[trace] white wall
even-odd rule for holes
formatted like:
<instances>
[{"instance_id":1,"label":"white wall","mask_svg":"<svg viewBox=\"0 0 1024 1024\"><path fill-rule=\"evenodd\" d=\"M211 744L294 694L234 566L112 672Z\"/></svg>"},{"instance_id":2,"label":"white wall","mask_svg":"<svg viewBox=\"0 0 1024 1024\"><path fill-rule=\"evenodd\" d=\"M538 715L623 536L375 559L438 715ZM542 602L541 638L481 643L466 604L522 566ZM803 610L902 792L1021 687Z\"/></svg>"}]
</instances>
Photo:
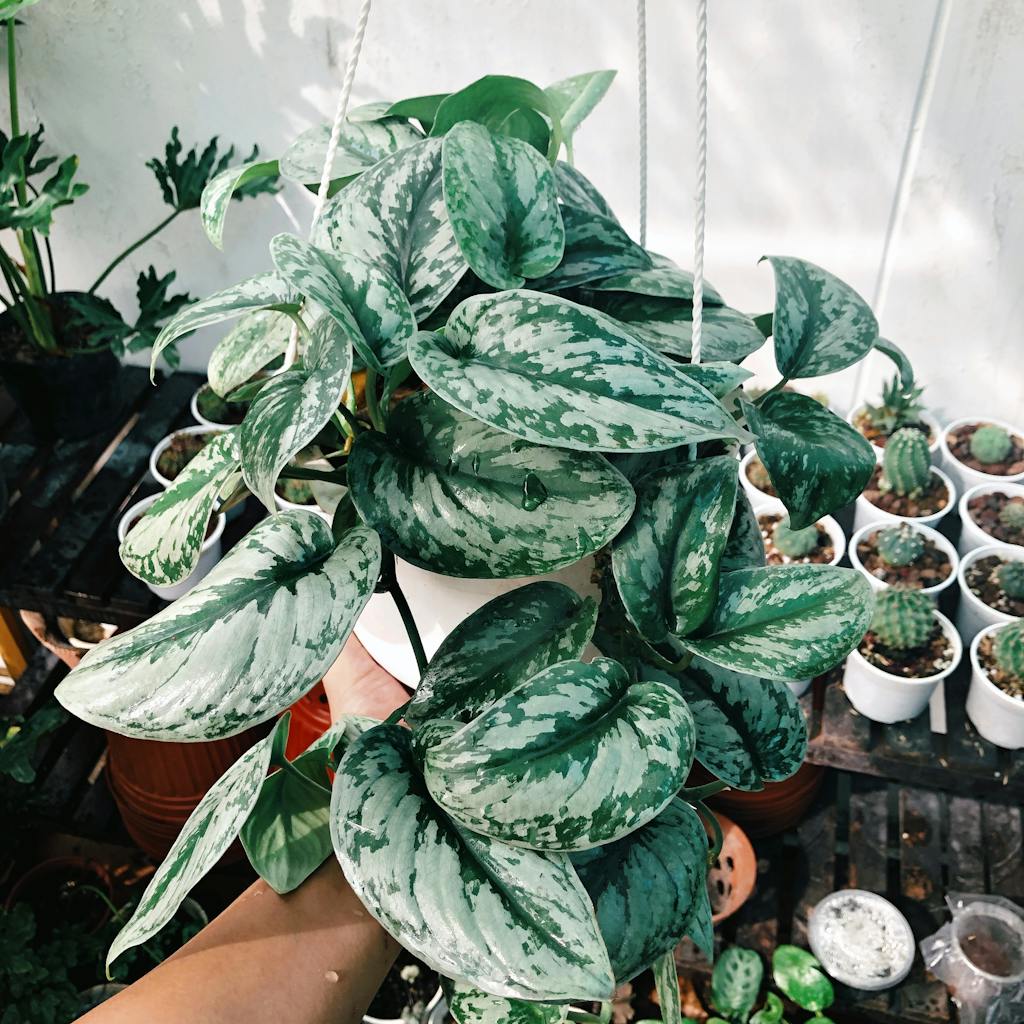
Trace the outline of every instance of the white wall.
<instances>
[{"instance_id":1,"label":"white wall","mask_svg":"<svg viewBox=\"0 0 1024 1024\"><path fill-rule=\"evenodd\" d=\"M710 0L711 93L708 276L734 305L755 313L771 307L771 273L756 262L764 252L800 255L823 264L873 299L897 196L881 322L884 333L909 349L940 415L985 411L1024 420L1024 363L1022 352L1024 253L1024 2L1007 0ZM123 0L44 0L25 12L20 41L24 116L44 120L53 147L78 153L91 192L70 211L60 211L56 239L61 287L86 286L109 255L163 216L158 189L142 162L159 150L172 123L191 141L214 135L276 155L298 131L331 113L358 0L180 0L173 4ZM603 190L628 226L638 221L634 0L375 0L353 102L453 89L488 71L519 74L543 84L583 70L609 66L621 70L612 92L578 137L577 162ZM694 112L693 1L648 0L651 173L649 245L691 266ZM196 218L182 218L111 280L110 298L130 309L134 273L149 263L178 268L180 283L199 296L266 267L266 240L291 225L283 206L263 198L232 205L223 255L207 244ZM861 379L851 370L827 383L838 406L850 404L858 388L875 387L883 366L871 366ZM284 198L304 226L312 209L309 196L290 188ZM186 342L186 363L202 367L210 338ZM930 47L935 71L931 89L920 87ZM770 355L757 364L772 379Z\"/></svg>"}]
</instances>

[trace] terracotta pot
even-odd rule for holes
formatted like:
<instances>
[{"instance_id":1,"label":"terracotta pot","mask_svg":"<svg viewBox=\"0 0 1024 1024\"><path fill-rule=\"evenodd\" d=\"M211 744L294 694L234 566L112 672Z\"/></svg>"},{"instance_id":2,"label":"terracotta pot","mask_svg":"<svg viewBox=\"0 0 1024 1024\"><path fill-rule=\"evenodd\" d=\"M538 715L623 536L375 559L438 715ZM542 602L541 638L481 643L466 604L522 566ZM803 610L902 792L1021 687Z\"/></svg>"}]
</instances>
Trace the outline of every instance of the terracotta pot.
<instances>
[{"instance_id":1,"label":"terracotta pot","mask_svg":"<svg viewBox=\"0 0 1024 1024\"><path fill-rule=\"evenodd\" d=\"M763 790L749 793L736 790L727 790L710 798L708 802L716 811L721 810L737 821L751 837L764 837L784 832L799 823L807 812L824 780L824 767L805 763L792 777L781 782L767 784Z\"/></svg>"},{"instance_id":2,"label":"terracotta pot","mask_svg":"<svg viewBox=\"0 0 1024 1024\"><path fill-rule=\"evenodd\" d=\"M331 716L327 696L322 682L318 682L312 690L297 701L290 707L291 717L286 748L286 756L288 760L293 760L304 751L331 726Z\"/></svg>"},{"instance_id":3,"label":"terracotta pot","mask_svg":"<svg viewBox=\"0 0 1024 1024\"><path fill-rule=\"evenodd\" d=\"M41 932L48 930L47 917L53 917L51 925L55 930L69 923L81 923L87 926L90 934L96 933L110 918L110 908L94 893L82 893L80 898L91 897L85 905L89 908L88 918L81 921L68 920L75 913L62 904L63 896L79 886L89 886L99 889L110 899L114 891L108 870L98 862L78 856L69 856L49 859L35 865L18 878L12 886L4 903L5 909L9 910L18 902L28 902L36 913Z\"/></svg>"},{"instance_id":4,"label":"terracotta pot","mask_svg":"<svg viewBox=\"0 0 1024 1024\"><path fill-rule=\"evenodd\" d=\"M716 811L715 815L723 834L722 850L708 873L708 886L713 912L713 923L717 924L733 914L749 899L755 887L757 875L757 858L749 839L742 829L731 819Z\"/></svg>"}]
</instances>

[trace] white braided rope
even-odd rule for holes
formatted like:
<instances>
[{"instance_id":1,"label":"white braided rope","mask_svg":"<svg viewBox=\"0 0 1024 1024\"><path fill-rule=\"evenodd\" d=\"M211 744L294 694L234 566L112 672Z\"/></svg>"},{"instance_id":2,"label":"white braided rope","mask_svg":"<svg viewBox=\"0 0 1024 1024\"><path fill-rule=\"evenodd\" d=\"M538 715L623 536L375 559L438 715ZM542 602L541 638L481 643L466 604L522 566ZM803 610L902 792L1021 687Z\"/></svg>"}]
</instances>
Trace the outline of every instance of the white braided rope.
<instances>
[{"instance_id":1,"label":"white braided rope","mask_svg":"<svg viewBox=\"0 0 1024 1024\"><path fill-rule=\"evenodd\" d=\"M707 0L697 0L697 160L694 239L693 317L692 326L691 359L692 364L699 364L701 360L703 316L705 230L706 222L707 172L708 68L708 45Z\"/></svg>"},{"instance_id":2,"label":"white braided rope","mask_svg":"<svg viewBox=\"0 0 1024 1024\"><path fill-rule=\"evenodd\" d=\"M647 96L647 47L646 24L646 0L637 0L636 8L638 61L638 115L639 137L639 192L640 214L640 245L646 247L648 195L648 141Z\"/></svg>"}]
</instances>

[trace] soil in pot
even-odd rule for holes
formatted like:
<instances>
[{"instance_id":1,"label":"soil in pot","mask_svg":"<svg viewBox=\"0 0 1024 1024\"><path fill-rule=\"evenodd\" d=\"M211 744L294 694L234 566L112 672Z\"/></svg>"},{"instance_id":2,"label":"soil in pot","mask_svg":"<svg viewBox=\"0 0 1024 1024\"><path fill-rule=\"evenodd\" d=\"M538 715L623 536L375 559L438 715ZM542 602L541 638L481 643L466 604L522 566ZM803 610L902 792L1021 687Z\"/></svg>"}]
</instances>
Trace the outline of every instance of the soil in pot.
<instances>
[{"instance_id":1,"label":"soil in pot","mask_svg":"<svg viewBox=\"0 0 1024 1024\"><path fill-rule=\"evenodd\" d=\"M746 472L749 482L755 487L765 493L773 497L778 497L772 484L767 471L762 462L755 455L746 466Z\"/></svg>"},{"instance_id":2,"label":"soil in pot","mask_svg":"<svg viewBox=\"0 0 1024 1024\"><path fill-rule=\"evenodd\" d=\"M202 433L181 433L174 435L166 448L162 451L157 460L157 469L163 477L172 481L199 452L207 444L216 436L214 432Z\"/></svg>"},{"instance_id":3,"label":"soil in pot","mask_svg":"<svg viewBox=\"0 0 1024 1024\"><path fill-rule=\"evenodd\" d=\"M426 1006L436 993L440 984L439 975L414 957L407 950L402 949L366 1012L367 1016L381 1019L392 1020L410 1015L413 1020L422 1019Z\"/></svg>"},{"instance_id":4,"label":"soil in pot","mask_svg":"<svg viewBox=\"0 0 1024 1024\"><path fill-rule=\"evenodd\" d=\"M280 479L275 486L275 492L283 499L294 504L305 505L314 505L316 501L309 481L294 479Z\"/></svg>"},{"instance_id":5,"label":"soil in pot","mask_svg":"<svg viewBox=\"0 0 1024 1024\"><path fill-rule=\"evenodd\" d=\"M881 430L874 424L866 410L862 409L854 417L854 426L870 443L880 448L884 448L889 438L890 434ZM895 429L909 428L918 430L926 436L930 445L934 443L936 439L933 431L927 423L921 421L916 423L900 423Z\"/></svg>"},{"instance_id":6,"label":"soil in pot","mask_svg":"<svg viewBox=\"0 0 1024 1024\"><path fill-rule=\"evenodd\" d=\"M946 442L951 454L961 463L976 471L996 476L1011 476L1024 473L1024 438L1014 432L1010 433L1011 447L1006 459L996 463L983 463L972 454L970 448L971 439L978 428L987 425L982 421L971 424L967 424L950 431L947 435Z\"/></svg>"},{"instance_id":7,"label":"soil in pot","mask_svg":"<svg viewBox=\"0 0 1024 1024\"><path fill-rule=\"evenodd\" d=\"M978 645L978 659L979 663L991 682L1006 694L1018 700L1024 701L1024 680L1000 668L995 659L993 651L995 634L989 633L982 637Z\"/></svg>"},{"instance_id":8,"label":"soil in pot","mask_svg":"<svg viewBox=\"0 0 1024 1024\"><path fill-rule=\"evenodd\" d=\"M773 536L774 527L786 516L778 513L764 513L757 516L765 549L767 564L771 566L797 564L830 564L835 554L835 548L830 535L823 525L816 523L815 527L818 534L817 545L810 553L797 557L791 557L784 554L775 547Z\"/></svg>"},{"instance_id":9,"label":"soil in pot","mask_svg":"<svg viewBox=\"0 0 1024 1024\"><path fill-rule=\"evenodd\" d=\"M916 560L906 566L892 566L885 562L880 555L877 548L880 530L867 534L857 545L857 555L866 572L890 586L900 586L911 589L923 589L936 586L946 581L952 572L952 563L947 553L929 538L925 537L923 550Z\"/></svg>"},{"instance_id":10,"label":"soil in pot","mask_svg":"<svg viewBox=\"0 0 1024 1024\"><path fill-rule=\"evenodd\" d=\"M920 647L906 651L887 647L872 630L866 634L858 649L868 663L882 671L895 676L908 679L923 679L945 671L952 665L955 655L954 646L944 632L940 624L936 622L927 643Z\"/></svg>"},{"instance_id":11,"label":"soil in pot","mask_svg":"<svg viewBox=\"0 0 1024 1024\"><path fill-rule=\"evenodd\" d=\"M236 425L241 423L249 407L249 402L233 402L220 398L207 383L201 387L196 398L196 406L200 415L205 419L211 422L228 425Z\"/></svg>"},{"instance_id":12,"label":"soil in pot","mask_svg":"<svg viewBox=\"0 0 1024 1024\"><path fill-rule=\"evenodd\" d=\"M1024 545L1024 529L1019 528L1015 529L1005 524L1000 517L1004 506L1010 504L1024 506L1024 498L1012 497L1004 492L994 492L978 495L968 501L968 512L975 524L988 535L1006 543Z\"/></svg>"},{"instance_id":13,"label":"soil in pot","mask_svg":"<svg viewBox=\"0 0 1024 1024\"><path fill-rule=\"evenodd\" d=\"M945 509L950 501L949 489L941 478L934 471L930 477L930 485L926 490L915 496L904 496L891 491L882 491L880 487L881 465L877 465L862 495L873 505L886 512L905 518L915 518L933 515Z\"/></svg>"},{"instance_id":14,"label":"soil in pot","mask_svg":"<svg viewBox=\"0 0 1024 1024\"><path fill-rule=\"evenodd\" d=\"M1002 613L1024 618L1024 600L1009 597L1000 585L997 570L1009 560L994 555L978 559L967 566L964 572L964 580L971 593L987 606Z\"/></svg>"}]
</instances>

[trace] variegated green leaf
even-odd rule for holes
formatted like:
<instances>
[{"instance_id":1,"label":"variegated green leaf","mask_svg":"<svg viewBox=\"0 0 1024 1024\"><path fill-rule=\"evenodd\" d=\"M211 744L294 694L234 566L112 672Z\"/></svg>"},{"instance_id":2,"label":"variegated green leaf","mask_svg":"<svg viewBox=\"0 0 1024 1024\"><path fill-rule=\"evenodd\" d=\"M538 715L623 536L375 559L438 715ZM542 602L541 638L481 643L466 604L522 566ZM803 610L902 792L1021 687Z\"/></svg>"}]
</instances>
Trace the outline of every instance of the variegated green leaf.
<instances>
[{"instance_id":1,"label":"variegated green leaf","mask_svg":"<svg viewBox=\"0 0 1024 1024\"><path fill-rule=\"evenodd\" d=\"M559 160L553 168L559 198L563 204L579 208L584 211L602 216L618 224L614 213L606 200L584 174L572 165Z\"/></svg>"},{"instance_id":2,"label":"variegated green leaf","mask_svg":"<svg viewBox=\"0 0 1024 1024\"><path fill-rule=\"evenodd\" d=\"M744 402L743 407L749 425L755 433L758 455L768 472L777 494L787 508L792 526L797 529L809 526L822 517L854 501L867 484L875 465L875 457L871 446L859 431L811 397L791 392L779 392L768 396L760 406Z\"/></svg>"},{"instance_id":3,"label":"variegated green leaf","mask_svg":"<svg viewBox=\"0 0 1024 1024\"><path fill-rule=\"evenodd\" d=\"M462 981L441 980L450 1014L458 1024L559 1024L566 1019L568 1004L533 1002L490 995Z\"/></svg>"},{"instance_id":4,"label":"variegated green leaf","mask_svg":"<svg viewBox=\"0 0 1024 1024\"><path fill-rule=\"evenodd\" d=\"M534 282L540 291L560 291L631 270L650 268L652 259L643 248L633 241L615 220L576 206L564 205L562 211L565 234L564 256L561 263L554 271Z\"/></svg>"},{"instance_id":5,"label":"variegated green leaf","mask_svg":"<svg viewBox=\"0 0 1024 1024\"><path fill-rule=\"evenodd\" d=\"M151 377L155 372L155 368L161 352L169 345L184 335L203 327L262 309L297 308L295 295L289 286L276 274L266 273L249 279L184 307L165 324L154 342L151 357Z\"/></svg>"},{"instance_id":6,"label":"variegated green leaf","mask_svg":"<svg viewBox=\"0 0 1024 1024\"><path fill-rule=\"evenodd\" d=\"M609 999L615 984L592 906L567 857L517 848L482 837L459 827L434 803L419 772L411 746L411 733L396 725L380 725L355 741L344 756L335 779L331 812L332 840L345 876L369 912L409 950L434 969L494 995L534 1000Z\"/></svg>"},{"instance_id":7,"label":"variegated green leaf","mask_svg":"<svg viewBox=\"0 0 1024 1024\"><path fill-rule=\"evenodd\" d=\"M297 453L310 444L338 408L351 373L352 359L351 335L339 323L328 316L322 316L312 328L312 339L300 362L270 379L253 400L238 431L243 478L250 489L270 511L276 510L275 487L279 473Z\"/></svg>"},{"instance_id":8,"label":"variegated green leaf","mask_svg":"<svg viewBox=\"0 0 1024 1024\"><path fill-rule=\"evenodd\" d=\"M145 942L158 933L172 919L191 889L212 869L235 839L255 803L269 766L272 746L280 743L287 732L287 720L281 719L270 734L243 754L208 791L187 820L167 855L152 877L132 917L116 937L107 954L107 967L127 950Z\"/></svg>"},{"instance_id":9,"label":"variegated green leaf","mask_svg":"<svg viewBox=\"0 0 1024 1024\"><path fill-rule=\"evenodd\" d=\"M776 297L773 324L773 339L777 368L786 378L795 379L833 373L862 359L878 340L878 323L867 302L849 286L833 275L812 263L791 257L766 256L775 273Z\"/></svg>"},{"instance_id":10,"label":"variegated green leaf","mask_svg":"<svg viewBox=\"0 0 1024 1024\"><path fill-rule=\"evenodd\" d=\"M741 487L737 490L736 508L728 539L720 561L720 572L727 572L748 568L765 566L766 562L765 548L758 521L745 489Z\"/></svg>"},{"instance_id":11,"label":"variegated green leaf","mask_svg":"<svg viewBox=\"0 0 1024 1024\"><path fill-rule=\"evenodd\" d=\"M447 636L431 660L404 715L407 721L418 724L434 718L469 721L499 698L553 663L580 658L593 632L598 607L592 598L583 599L563 584L541 580L496 597L468 617Z\"/></svg>"},{"instance_id":12,"label":"variegated green leaf","mask_svg":"<svg viewBox=\"0 0 1024 1024\"><path fill-rule=\"evenodd\" d=\"M660 1004L663 1024L683 1024L679 980L673 951L671 950L661 955L654 963L653 970L656 990Z\"/></svg>"},{"instance_id":13,"label":"variegated green leaf","mask_svg":"<svg viewBox=\"0 0 1024 1024\"><path fill-rule=\"evenodd\" d=\"M391 104L386 111L387 115L408 119L414 119L419 121L424 131L429 132L431 128L439 106L450 94L431 94L403 99Z\"/></svg>"},{"instance_id":14,"label":"variegated green leaf","mask_svg":"<svg viewBox=\"0 0 1024 1024\"><path fill-rule=\"evenodd\" d=\"M759 953L735 945L724 949L715 965L712 977L712 1004L717 1011L732 1020L746 1021L759 996L764 970Z\"/></svg>"},{"instance_id":15,"label":"variegated green leaf","mask_svg":"<svg viewBox=\"0 0 1024 1024\"><path fill-rule=\"evenodd\" d=\"M292 321L287 315L271 310L261 310L244 316L232 330L221 339L211 355L207 369L210 388L223 399L286 351L292 327Z\"/></svg>"},{"instance_id":16,"label":"variegated green leaf","mask_svg":"<svg viewBox=\"0 0 1024 1024\"><path fill-rule=\"evenodd\" d=\"M271 241L270 252L278 272L300 292L318 303L350 337L366 364L380 372L405 358L407 340L415 333L416 325L409 302L395 280L376 267L349 253L334 254L308 244L292 235L280 234Z\"/></svg>"},{"instance_id":17,"label":"variegated green leaf","mask_svg":"<svg viewBox=\"0 0 1024 1024\"><path fill-rule=\"evenodd\" d=\"M729 361L711 361L698 364L678 364L678 369L691 379L700 384L718 398L723 398L753 376L750 371Z\"/></svg>"},{"instance_id":18,"label":"variegated green leaf","mask_svg":"<svg viewBox=\"0 0 1024 1024\"><path fill-rule=\"evenodd\" d=\"M613 543L612 564L616 585L631 621L650 643L661 643L673 636L682 637L698 628L711 613L715 603L719 563L727 541L733 517L738 485L737 462L732 456L720 456L659 469L636 482L637 504L632 520Z\"/></svg>"},{"instance_id":19,"label":"variegated green leaf","mask_svg":"<svg viewBox=\"0 0 1024 1024\"><path fill-rule=\"evenodd\" d=\"M212 244L219 249L223 248L223 237L224 225L229 205L235 191L250 182L263 178L278 178L279 166L276 160L266 161L254 160L227 169L214 176L203 189L201 197L201 218L203 227Z\"/></svg>"},{"instance_id":20,"label":"variegated green leaf","mask_svg":"<svg viewBox=\"0 0 1024 1024\"><path fill-rule=\"evenodd\" d=\"M493 135L485 126L466 121L454 127L443 141L443 189L448 217L462 253L471 269L485 282L497 288L515 288L556 268L563 257L565 236L557 201L554 179L547 161L531 146L517 139Z\"/></svg>"},{"instance_id":21,"label":"variegated green leaf","mask_svg":"<svg viewBox=\"0 0 1024 1024\"><path fill-rule=\"evenodd\" d=\"M672 950L688 935L710 959L713 951L712 916L707 887L708 836L695 810L677 797L654 819L619 841L573 855L572 861L595 906L601 932L607 946L617 982L627 982L652 965L659 956Z\"/></svg>"},{"instance_id":22,"label":"variegated green leaf","mask_svg":"<svg viewBox=\"0 0 1024 1024\"><path fill-rule=\"evenodd\" d=\"M423 136L404 119L387 117L369 121L348 119L344 125L330 175L331 180L345 179L364 172L386 157L420 141ZM290 145L280 160L280 171L283 176L304 185L315 187L319 185L327 153L331 131L330 123L323 123L306 130Z\"/></svg>"},{"instance_id":23,"label":"variegated green leaf","mask_svg":"<svg viewBox=\"0 0 1024 1024\"><path fill-rule=\"evenodd\" d=\"M366 431L357 438L348 461L348 480L359 515L379 532L386 546L410 562L447 575L477 578L503 578L541 574L570 565L609 542L628 520L635 499L629 483L600 455L541 446L511 439L508 435L448 405L435 395L424 391L401 402L389 416L387 434Z\"/></svg>"},{"instance_id":24,"label":"variegated green leaf","mask_svg":"<svg viewBox=\"0 0 1024 1024\"><path fill-rule=\"evenodd\" d=\"M287 511L270 516L244 537L192 591L139 626L93 649L58 687L57 698L67 709L87 722L123 735L146 739L198 741L232 736L273 717L307 692L333 663L378 580L380 544L375 533L360 526L346 533L336 548L329 527L320 517L306 511Z\"/></svg>"},{"instance_id":25,"label":"variegated green leaf","mask_svg":"<svg viewBox=\"0 0 1024 1024\"><path fill-rule=\"evenodd\" d=\"M780 945L772 953L772 971L775 982L785 995L798 1006L808 1011L819 1011L827 1009L835 1000L834 987L823 971L821 963L808 951L794 945Z\"/></svg>"},{"instance_id":26,"label":"variegated green leaf","mask_svg":"<svg viewBox=\"0 0 1024 1024\"><path fill-rule=\"evenodd\" d=\"M721 575L718 602L700 637L688 636L683 642L687 648L714 663L731 670L776 679L798 679L816 676L840 662L863 638L871 619L873 603L872 590L862 575L855 570L821 565L794 565L772 568L739 570Z\"/></svg>"},{"instance_id":27,"label":"variegated green leaf","mask_svg":"<svg viewBox=\"0 0 1024 1024\"><path fill-rule=\"evenodd\" d=\"M686 670L672 675L648 665L643 668L642 677L677 686L694 716L697 733L696 759L715 776L736 789L750 791L761 789L765 783L780 781L793 775L802 765L807 750L807 727L799 702L785 682L736 673L697 658Z\"/></svg>"},{"instance_id":28,"label":"variegated green leaf","mask_svg":"<svg viewBox=\"0 0 1024 1024\"><path fill-rule=\"evenodd\" d=\"M545 88L545 92L553 103L561 124L563 139L567 147L571 152L573 135L578 127L594 109L608 91L617 72L613 70L600 70L577 75L558 81Z\"/></svg>"},{"instance_id":29,"label":"variegated green leaf","mask_svg":"<svg viewBox=\"0 0 1024 1024\"><path fill-rule=\"evenodd\" d=\"M627 671L617 662L602 657L588 664L571 660L551 666L501 697L468 724L447 726L424 741L424 777L434 799L455 819L474 832L518 846L557 851L582 850L618 839L654 818L674 796L689 773L695 741L692 715L676 691L660 683L632 685Z\"/></svg>"},{"instance_id":30,"label":"variegated green leaf","mask_svg":"<svg viewBox=\"0 0 1024 1024\"><path fill-rule=\"evenodd\" d=\"M123 564L138 578L160 586L172 585L186 579L196 567L218 496L231 476L236 472L239 462L237 439L234 431L226 431L215 436L185 467L126 535L119 552Z\"/></svg>"},{"instance_id":31,"label":"variegated green leaf","mask_svg":"<svg viewBox=\"0 0 1024 1024\"><path fill-rule=\"evenodd\" d=\"M667 257L656 253L649 253L652 265L645 269L629 271L603 280L590 286L597 291L623 292L658 298L693 301L693 274L680 268L676 263ZM703 287L703 301L706 307L721 305L725 302L716 289L705 281Z\"/></svg>"},{"instance_id":32,"label":"variegated green leaf","mask_svg":"<svg viewBox=\"0 0 1024 1024\"><path fill-rule=\"evenodd\" d=\"M897 344L887 339L880 337L875 342L875 349L888 357L896 367L899 375L901 388L906 393L913 389L915 381L913 367L905 353Z\"/></svg>"},{"instance_id":33,"label":"variegated green leaf","mask_svg":"<svg viewBox=\"0 0 1024 1024\"><path fill-rule=\"evenodd\" d=\"M527 440L581 450L656 450L713 438L747 436L715 398L670 363L631 338L627 332L602 315L556 296L522 290L471 298L461 304L450 319L444 337L420 332L409 344L409 360L422 379L449 403L503 431Z\"/></svg>"},{"instance_id":34,"label":"variegated green leaf","mask_svg":"<svg viewBox=\"0 0 1024 1024\"><path fill-rule=\"evenodd\" d=\"M426 318L454 288L467 267L448 220L442 191L441 140L427 138L387 158L327 203L313 240L320 247L353 254L382 270L401 285L419 322Z\"/></svg>"}]
</instances>

